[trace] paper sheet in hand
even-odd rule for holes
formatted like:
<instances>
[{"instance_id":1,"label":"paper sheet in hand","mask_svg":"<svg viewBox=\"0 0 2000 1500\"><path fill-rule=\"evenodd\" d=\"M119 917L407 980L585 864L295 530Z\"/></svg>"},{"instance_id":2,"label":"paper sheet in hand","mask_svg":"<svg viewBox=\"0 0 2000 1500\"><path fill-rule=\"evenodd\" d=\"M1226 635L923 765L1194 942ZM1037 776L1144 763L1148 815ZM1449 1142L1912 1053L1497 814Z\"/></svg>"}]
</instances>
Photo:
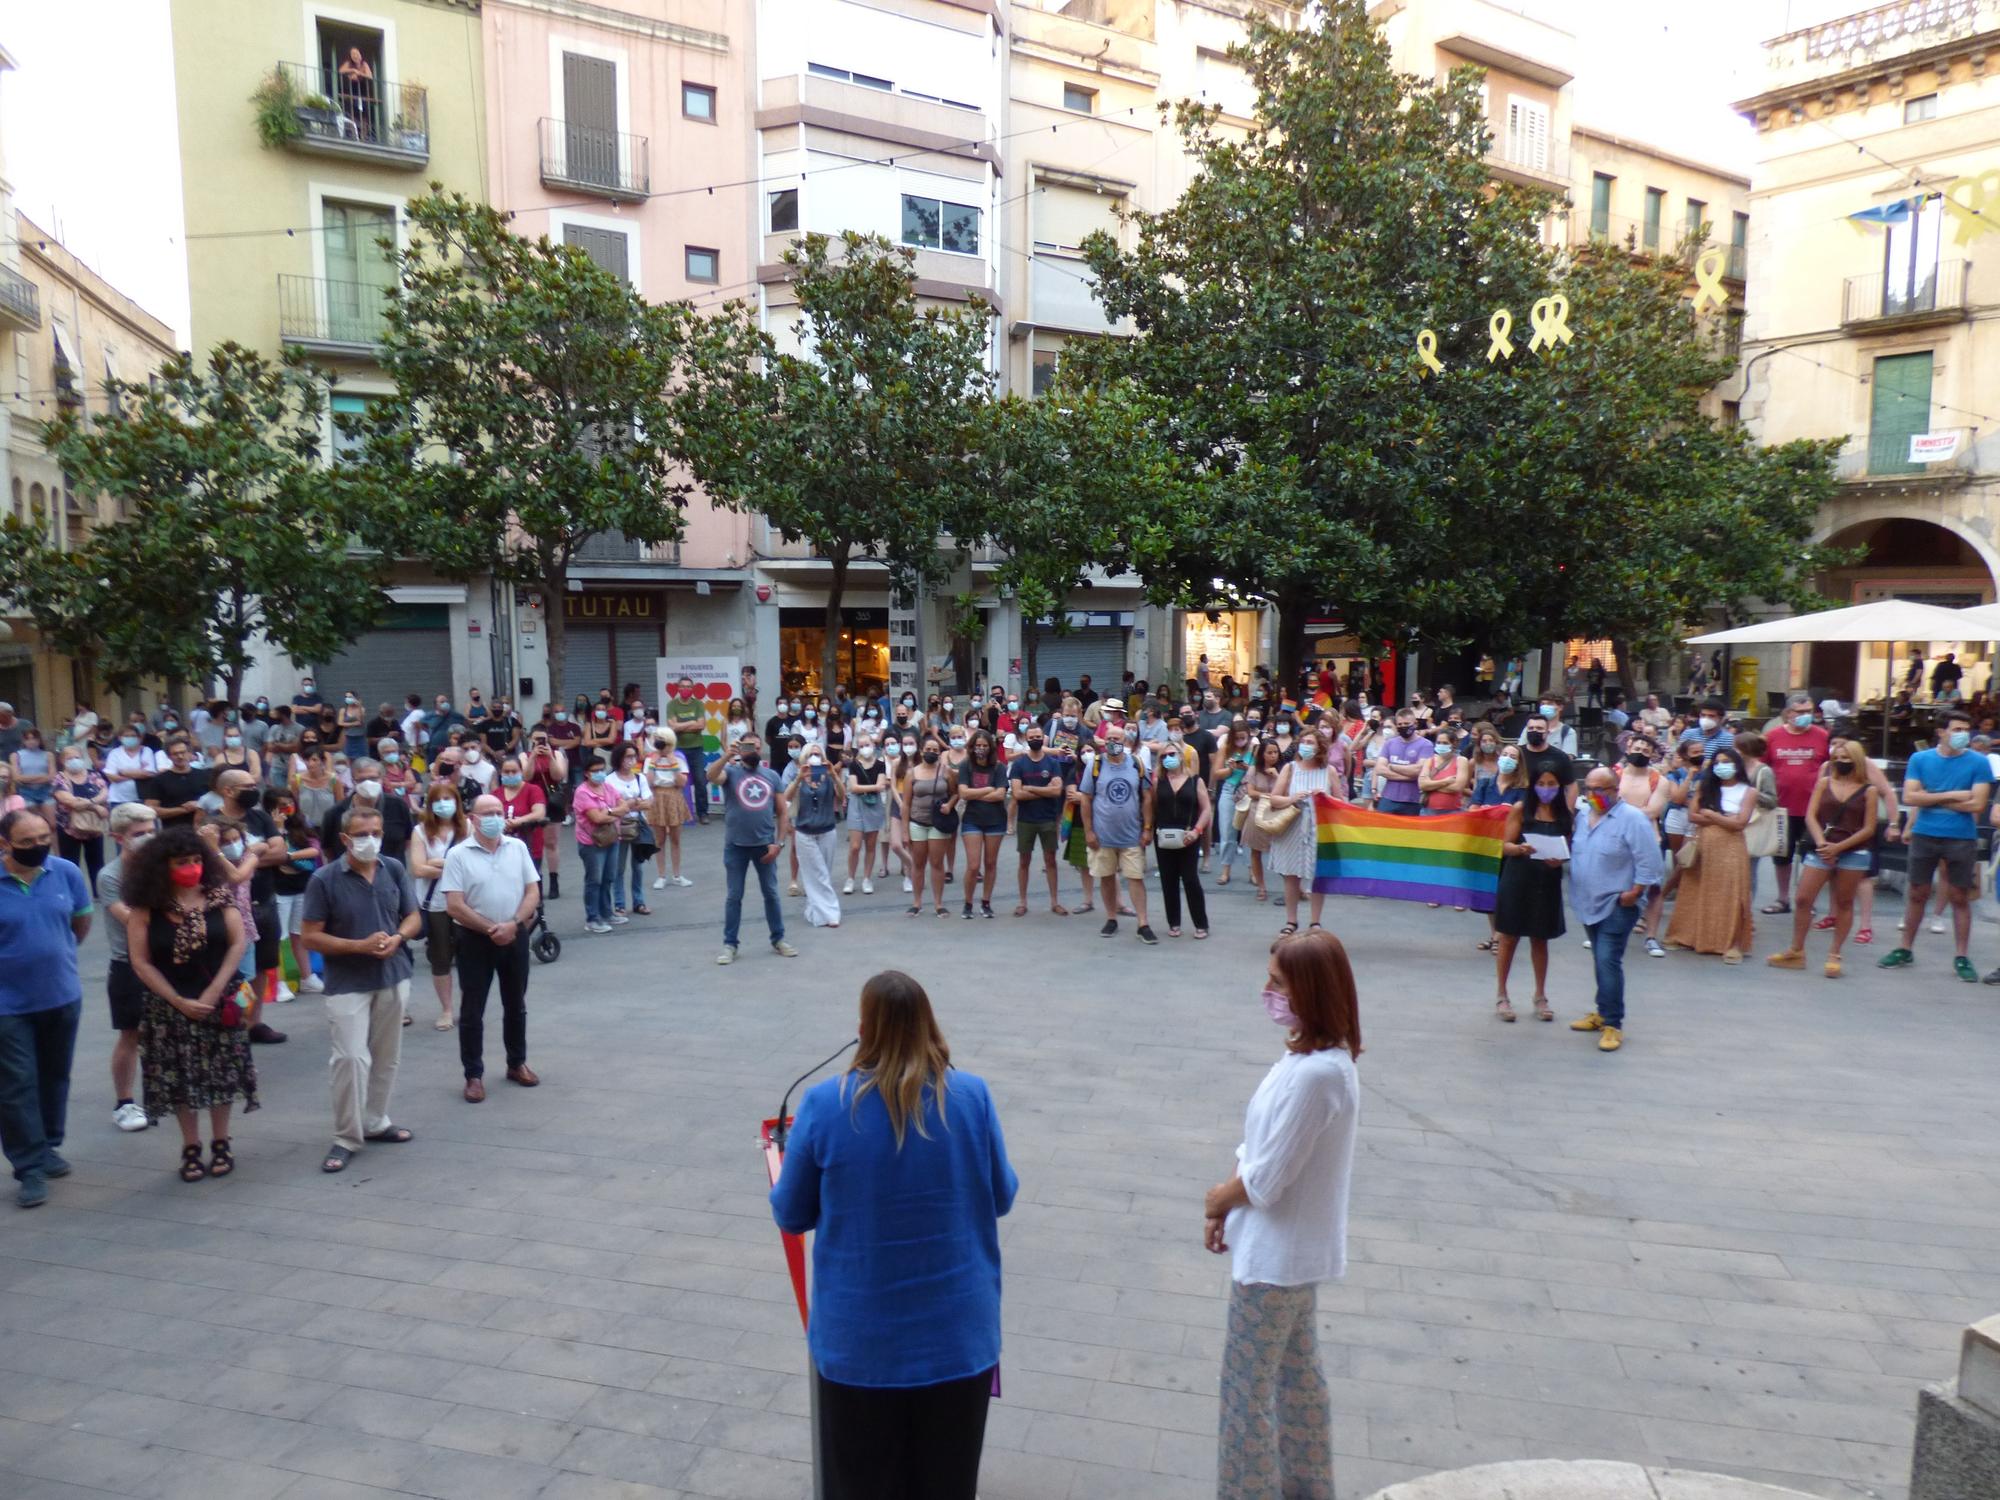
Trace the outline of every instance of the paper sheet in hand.
<instances>
[{"instance_id":1,"label":"paper sheet in hand","mask_svg":"<svg viewBox=\"0 0 2000 1500\"><path fill-rule=\"evenodd\" d=\"M1522 840L1529 845L1535 858L1547 860L1567 861L1570 857L1568 843L1564 836L1527 832Z\"/></svg>"}]
</instances>

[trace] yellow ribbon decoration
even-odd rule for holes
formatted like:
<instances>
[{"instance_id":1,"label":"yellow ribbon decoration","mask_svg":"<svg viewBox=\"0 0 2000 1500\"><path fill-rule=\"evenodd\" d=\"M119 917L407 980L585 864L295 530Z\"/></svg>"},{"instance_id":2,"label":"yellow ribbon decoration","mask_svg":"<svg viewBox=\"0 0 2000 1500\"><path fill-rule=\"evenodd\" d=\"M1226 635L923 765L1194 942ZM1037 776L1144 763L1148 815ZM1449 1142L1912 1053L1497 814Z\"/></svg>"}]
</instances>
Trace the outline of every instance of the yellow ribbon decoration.
<instances>
[{"instance_id":1,"label":"yellow ribbon decoration","mask_svg":"<svg viewBox=\"0 0 2000 1500\"><path fill-rule=\"evenodd\" d=\"M1711 246L1703 251L1697 260L1695 270L1698 287L1693 303L1693 312L1700 314L1711 299L1718 308L1727 307L1730 297L1720 282L1725 253L1722 246Z\"/></svg>"},{"instance_id":2,"label":"yellow ribbon decoration","mask_svg":"<svg viewBox=\"0 0 2000 1500\"><path fill-rule=\"evenodd\" d=\"M1532 353L1547 347L1552 348L1559 341L1566 346L1572 342L1574 335L1567 323L1569 304L1565 295L1557 294L1535 301L1531 311L1531 318L1534 334L1529 346Z\"/></svg>"},{"instance_id":3,"label":"yellow ribbon decoration","mask_svg":"<svg viewBox=\"0 0 2000 1500\"><path fill-rule=\"evenodd\" d=\"M1953 242L1960 246L1968 245L1980 234L2000 228L2000 171L1989 171L1981 175L1961 177L1950 184L1943 193L1944 208L1958 220Z\"/></svg>"},{"instance_id":4,"label":"yellow ribbon decoration","mask_svg":"<svg viewBox=\"0 0 2000 1500\"><path fill-rule=\"evenodd\" d=\"M1417 341L1420 360L1425 368L1419 371L1420 378L1427 378L1431 372L1442 374L1444 368L1436 353L1437 345L1437 336L1433 330L1425 328L1418 334Z\"/></svg>"},{"instance_id":5,"label":"yellow ribbon decoration","mask_svg":"<svg viewBox=\"0 0 2000 1500\"><path fill-rule=\"evenodd\" d=\"M1503 307L1494 312L1489 322L1489 332L1492 338L1487 356L1489 363L1503 357L1511 359L1516 351L1508 337L1512 327L1511 311Z\"/></svg>"}]
</instances>

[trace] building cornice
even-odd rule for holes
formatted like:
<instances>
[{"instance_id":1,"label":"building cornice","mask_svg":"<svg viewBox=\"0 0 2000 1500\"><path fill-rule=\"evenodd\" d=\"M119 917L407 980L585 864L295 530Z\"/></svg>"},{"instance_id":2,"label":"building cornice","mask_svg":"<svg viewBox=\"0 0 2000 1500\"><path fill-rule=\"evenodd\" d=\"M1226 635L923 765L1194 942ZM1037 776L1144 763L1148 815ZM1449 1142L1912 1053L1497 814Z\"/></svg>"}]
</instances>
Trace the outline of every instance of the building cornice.
<instances>
[{"instance_id":1,"label":"building cornice","mask_svg":"<svg viewBox=\"0 0 2000 1500\"><path fill-rule=\"evenodd\" d=\"M1579 137L1603 142L1617 148L1654 158L1679 167L1723 179L1748 189L1751 185L1750 176L1713 164L1704 162L1663 149L1646 142L1623 137L1610 132L1578 124L1572 128L1572 139Z\"/></svg>"},{"instance_id":2,"label":"building cornice","mask_svg":"<svg viewBox=\"0 0 2000 1500\"><path fill-rule=\"evenodd\" d=\"M990 309L997 320L1004 321L1004 305L997 289L966 282L927 277L916 277L913 290L918 297L944 301L967 302L977 299ZM760 286L784 285L794 280L794 269L782 263L766 263L757 267L756 280Z\"/></svg>"},{"instance_id":3,"label":"building cornice","mask_svg":"<svg viewBox=\"0 0 2000 1500\"><path fill-rule=\"evenodd\" d=\"M1017 32L1010 43L1015 56L1070 69L1093 76L1115 79L1149 89L1158 89L1161 77L1159 71L1115 62L1105 55L1061 47L1041 38L1028 38Z\"/></svg>"},{"instance_id":4,"label":"building cornice","mask_svg":"<svg viewBox=\"0 0 2000 1500\"><path fill-rule=\"evenodd\" d=\"M21 254L35 265L48 280L71 288L109 318L132 332L134 336L169 354L177 352L172 327L111 284L53 236L17 210L16 217L16 237Z\"/></svg>"},{"instance_id":5,"label":"building cornice","mask_svg":"<svg viewBox=\"0 0 2000 1500\"><path fill-rule=\"evenodd\" d=\"M548 15L586 23L602 29L719 54L729 54L731 45L728 35L676 23L638 16L587 0L484 0L490 6Z\"/></svg>"},{"instance_id":6,"label":"building cornice","mask_svg":"<svg viewBox=\"0 0 2000 1500\"><path fill-rule=\"evenodd\" d=\"M1866 106L1875 100L1878 87L1888 99L1902 96L1904 80L1912 74L1933 72L1948 76L1954 64L1966 61L1974 78L1986 76L2000 51L2000 30L1949 38L1928 47L1830 70L1816 77L1801 79L1736 102L1732 108L1764 130L1780 110L1788 110L1796 118L1804 116L1808 102L1818 102L1821 117Z\"/></svg>"}]
</instances>

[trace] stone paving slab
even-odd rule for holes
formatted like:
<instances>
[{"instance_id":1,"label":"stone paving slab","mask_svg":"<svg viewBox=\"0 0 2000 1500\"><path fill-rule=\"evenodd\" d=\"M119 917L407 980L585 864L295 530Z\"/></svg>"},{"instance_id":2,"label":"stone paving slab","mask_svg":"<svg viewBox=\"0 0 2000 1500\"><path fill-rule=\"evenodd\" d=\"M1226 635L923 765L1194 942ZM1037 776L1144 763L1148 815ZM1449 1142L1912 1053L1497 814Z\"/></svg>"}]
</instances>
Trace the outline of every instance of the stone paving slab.
<instances>
[{"instance_id":1,"label":"stone paving slab","mask_svg":"<svg viewBox=\"0 0 2000 1500\"><path fill-rule=\"evenodd\" d=\"M459 1102L455 1036L435 1034L421 975L393 1113L419 1137L408 1148L366 1150L337 1178L316 1172L328 1129L320 1007L310 996L275 1013L293 1042L258 1052L265 1109L236 1123L239 1170L227 1183L179 1184L172 1129L126 1137L110 1127L101 937L85 949L86 1016L67 1148L77 1170L36 1213L0 1210L0 1495L9 1500L384 1500L676 1500L677 1496L788 1500L808 1494L804 1347L764 1198L754 1130L791 1078L850 1034L861 979L894 964L926 982L960 1063L991 1081L1023 1188L1005 1225L1004 1399L992 1409L982 1490L990 1500L1210 1496L1226 1265L1200 1250L1199 1195L1226 1170L1246 1099L1279 1046L1255 999L1278 911L1213 889L1214 940L1146 948L1079 919L905 919L893 880L834 931L792 930L803 958L768 955L754 925L738 965L718 970L720 871L714 831L689 831L691 889L652 893L659 915L586 937L575 893L553 906L566 953L531 980L532 1092L497 1081L481 1107ZM1367 1045L1349 1277L1319 1301L1343 1498L1474 1463L1575 1458L1727 1473L1826 1497L1904 1500L1917 1388L1952 1372L1960 1328L2000 1306L2000 996L1953 981L1933 940L1910 972L1876 973L1857 949L1848 980L1635 956L1628 1048L1608 1058L1563 1026L1494 1025L1478 917L1339 899L1327 911L1357 960ZM1550 993L1565 1021L1585 1008L1589 962L1574 937L1557 945Z\"/></svg>"}]
</instances>

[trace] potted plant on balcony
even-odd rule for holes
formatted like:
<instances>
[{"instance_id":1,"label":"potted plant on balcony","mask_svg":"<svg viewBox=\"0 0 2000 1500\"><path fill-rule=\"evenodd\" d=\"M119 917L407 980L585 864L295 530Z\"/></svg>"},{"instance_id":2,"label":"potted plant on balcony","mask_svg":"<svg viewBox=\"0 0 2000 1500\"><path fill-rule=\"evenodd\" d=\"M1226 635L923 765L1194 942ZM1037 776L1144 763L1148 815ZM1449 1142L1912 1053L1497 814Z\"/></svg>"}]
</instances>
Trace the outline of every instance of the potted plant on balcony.
<instances>
[{"instance_id":1,"label":"potted plant on balcony","mask_svg":"<svg viewBox=\"0 0 2000 1500\"><path fill-rule=\"evenodd\" d=\"M343 129L344 117L332 101L322 94L314 93L299 97L294 111L295 117L302 132L322 137L336 138L353 133L351 128Z\"/></svg>"},{"instance_id":2,"label":"potted plant on balcony","mask_svg":"<svg viewBox=\"0 0 2000 1500\"><path fill-rule=\"evenodd\" d=\"M279 148L301 138L304 128L299 111L301 99L293 80L283 67L279 66L263 79L250 97L255 110L255 126L264 147Z\"/></svg>"},{"instance_id":3,"label":"potted plant on balcony","mask_svg":"<svg viewBox=\"0 0 2000 1500\"><path fill-rule=\"evenodd\" d=\"M405 81L400 86L401 108L391 122L391 132L403 151L426 152L428 141L427 87L419 82Z\"/></svg>"}]
</instances>

